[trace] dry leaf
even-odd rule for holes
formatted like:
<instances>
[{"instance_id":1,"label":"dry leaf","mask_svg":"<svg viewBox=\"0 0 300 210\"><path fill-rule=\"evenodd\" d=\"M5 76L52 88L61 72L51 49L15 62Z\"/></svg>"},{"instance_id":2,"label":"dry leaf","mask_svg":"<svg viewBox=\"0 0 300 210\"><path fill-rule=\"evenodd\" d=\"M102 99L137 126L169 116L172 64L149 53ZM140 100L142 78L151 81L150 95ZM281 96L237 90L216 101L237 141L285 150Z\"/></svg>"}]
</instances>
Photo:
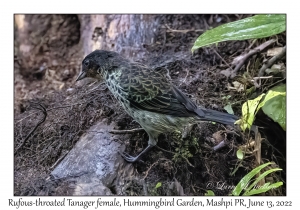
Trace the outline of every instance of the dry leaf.
<instances>
[{"instance_id":1,"label":"dry leaf","mask_svg":"<svg viewBox=\"0 0 300 210\"><path fill-rule=\"evenodd\" d=\"M267 56L270 57L271 56L275 56L280 53L281 53L281 52L283 48L281 47L278 47L270 49L267 51Z\"/></svg>"},{"instance_id":2,"label":"dry leaf","mask_svg":"<svg viewBox=\"0 0 300 210\"><path fill-rule=\"evenodd\" d=\"M239 92L240 92L244 91L244 85L241 83L237 81L233 81L235 82L232 82L236 91Z\"/></svg>"}]
</instances>

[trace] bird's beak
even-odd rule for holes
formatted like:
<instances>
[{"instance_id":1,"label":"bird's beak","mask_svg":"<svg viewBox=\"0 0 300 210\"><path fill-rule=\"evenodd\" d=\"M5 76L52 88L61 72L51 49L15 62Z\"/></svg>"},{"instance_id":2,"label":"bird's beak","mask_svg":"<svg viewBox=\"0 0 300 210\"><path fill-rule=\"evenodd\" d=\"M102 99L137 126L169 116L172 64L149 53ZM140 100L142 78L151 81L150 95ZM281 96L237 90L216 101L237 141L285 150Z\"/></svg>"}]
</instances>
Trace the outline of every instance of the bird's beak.
<instances>
[{"instance_id":1,"label":"bird's beak","mask_svg":"<svg viewBox=\"0 0 300 210\"><path fill-rule=\"evenodd\" d=\"M76 80L76 82L86 77L86 72L83 71L82 70Z\"/></svg>"}]
</instances>

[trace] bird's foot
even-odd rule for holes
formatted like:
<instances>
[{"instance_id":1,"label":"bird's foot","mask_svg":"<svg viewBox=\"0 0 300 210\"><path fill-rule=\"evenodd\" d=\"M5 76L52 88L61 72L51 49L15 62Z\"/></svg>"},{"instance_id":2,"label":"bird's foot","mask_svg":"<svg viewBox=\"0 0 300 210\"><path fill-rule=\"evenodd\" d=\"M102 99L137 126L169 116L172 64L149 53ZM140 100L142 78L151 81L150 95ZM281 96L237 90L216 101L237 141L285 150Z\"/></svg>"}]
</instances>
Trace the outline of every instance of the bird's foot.
<instances>
[{"instance_id":1,"label":"bird's foot","mask_svg":"<svg viewBox=\"0 0 300 210\"><path fill-rule=\"evenodd\" d=\"M138 159L139 161L140 156L135 156L137 157L132 156L127 153L123 152L124 153L120 152L118 153L128 162L133 163L137 161Z\"/></svg>"},{"instance_id":2,"label":"bird's foot","mask_svg":"<svg viewBox=\"0 0 300 210\"><path fill-rule=\"evenodd\" d=\"M148 145L140 154L135 157L130 155L127 153L123 152L119 152L122 157L128 162L132 163L135 162L140 159L140 157L149 151L153 146L154 145Z\"/></svg>"}]
</instances>

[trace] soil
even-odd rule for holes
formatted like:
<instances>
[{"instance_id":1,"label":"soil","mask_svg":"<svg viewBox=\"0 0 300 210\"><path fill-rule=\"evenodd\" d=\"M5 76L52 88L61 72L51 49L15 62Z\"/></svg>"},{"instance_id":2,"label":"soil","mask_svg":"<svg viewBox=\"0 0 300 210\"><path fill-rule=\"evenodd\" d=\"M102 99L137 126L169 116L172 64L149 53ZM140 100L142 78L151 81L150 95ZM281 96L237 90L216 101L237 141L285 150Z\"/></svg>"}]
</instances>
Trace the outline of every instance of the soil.
<instances>
[{"instance_id":1,"label":"soil","mask_svg":"<svg viewBox=\"0 0 300 210\"><path fill-rule=\"evenodd\" d=\"M50 182L46 179L56 165L58 160L71 150L84 132L102 118L106 118L110 121L115 121L117 125L115 129L126 130L141 127L131 117L126 114L111 94L104 84L95 84L93 80L87 81L85 85L80 86L74 82L76 76L79 71L82 58L79 53L81 47L74 31L72 40L67 39L68 29L59 34L61 43L52 45L48 55L49 62L48 69L37 74L35 69L28 70L15 49L15 104L14 108L15 116L14 140L15 144L14 167L14 195L61 195L60 189L64 182ZM225 196L230 194L234 186L249 172L258 165L253 148L242 162L236 156L237 149L256 137L254 132L244 133L233 127L210 123L201 123L193 126L191 131L185 139L178 138L178 134L164 134L159 137L158 145L139 161L133 164L141 178L145 181L148 195L204 195L207 190L211 190L217 195ZM224 106L231 102L235 115L241 116L241 107L243 102L263 92L276 80L265 83L250 96L228 88L235 79L230 79L219 72L226 69L234 58L248 50L251 41L236 41L220 43L216 46L208 47L197 50L192 55L190 50L198 36L203 32L197 29L206 30L228 22L244 18L250 15L158 15L159 29L156 33L154 44L144 46L148 56L138 60L164 73L172 79L173 83L189 96L200 106L225 112ZM284 171L271 175L271 182L281 181L285 182L286 167L285 134L276 123L272 123L267 117L262 114L257 118L263 128L260 132L265 141L262 141L261 160L265 163L272 160ZM140 132L119 137L119 141L126 145L126 151L130 154L137 154L147 146L148 137L145 132ZM132 181L124 195L143 195L145 190L141 182ZM286 195L285 183L283 187L269 191L264 195ZM262 62L264 55L259 55L247 63L250 67L258 61ZM28 135L44 117L43 108L46 108L47 117L27 139ZM222 141L226 142L225 146L215 152L212 148ZM73 15L67 21L71 28L77 27ZM285 34L279 34L278 44L285 45ZM56 52L64 52L64 63L57 58ZM254 68L249 70L249 75L258 75ZM238 74L241 76L247 70L244 66ZM58 17L48 20L54 22L62 17ZM262 38L254 46L266 41ZM34 60L39 61L39 55L35 54ZM51 36L54 32L42 32ZM275 129L280 135L273 135ZM156 187L157 183L161 183L161 187ZM16 39L15 46L19 45Z\"/></svg>"}]
</instances>

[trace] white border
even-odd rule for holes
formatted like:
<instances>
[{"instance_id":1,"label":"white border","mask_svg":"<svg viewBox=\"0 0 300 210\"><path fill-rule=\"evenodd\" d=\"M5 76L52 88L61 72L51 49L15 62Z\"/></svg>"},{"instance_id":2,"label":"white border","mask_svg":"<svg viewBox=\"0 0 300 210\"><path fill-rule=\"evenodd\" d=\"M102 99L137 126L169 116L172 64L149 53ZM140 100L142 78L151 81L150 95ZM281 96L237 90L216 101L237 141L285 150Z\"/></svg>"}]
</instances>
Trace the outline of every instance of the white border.
<instances>
[{"instance_id":1,"label":"white border","mask_svg":"<svg viewBox=\"0 0 300 210\"><path fill-rule=\"evenodd\" d=\"M59 1L55 0L51 1L38 1L29 0L25 1L2 1L0 6L1 10L0 24L1 30L0 34L1 70L0 94L1 104L0 114L1 120L1 137L0 156L1 176L0 205L3 209L7 209L9 198L18 199L18 197L13 197L13 89L13 13L71 13L75 14L82 13L173 13L213 13L211 14L225 13L230 14L235 13L239 14L246 13L287 13L287 43L289 43L287 50L288 75L287 96L288 101L287 108L287 151L287 197L252 197L256 200L288 200L293 200L293 209L300 207L298 195L299 181L297 178L299 174L299 148L297 145L299 141L299 122L300 110L299 88L298 84L300 79L299 70L299 23L300 18L297 4L292 1L285 1L287 2L266 0L262 1L254 0L246 2L238 1L224 1L220 0L210 1L161 1L156 0L148 1L123 1L119 0L103 1ZM146 197L130 197L134 200L142 200L147 199ZM55 197L42 197L45 199L55 199ZM153 207L142 207L149 209L156 209ZM76 199L80 199L85 200L86 198L77 197ZM82 207L69 209L83 209ZM189 197L185 198L185 200L192 199ZM58 200L63 197L57 197ZM23 198L26 200L31 198ZM93 197L90 199L97 199Z\"/></svg>"}]
</instances>

